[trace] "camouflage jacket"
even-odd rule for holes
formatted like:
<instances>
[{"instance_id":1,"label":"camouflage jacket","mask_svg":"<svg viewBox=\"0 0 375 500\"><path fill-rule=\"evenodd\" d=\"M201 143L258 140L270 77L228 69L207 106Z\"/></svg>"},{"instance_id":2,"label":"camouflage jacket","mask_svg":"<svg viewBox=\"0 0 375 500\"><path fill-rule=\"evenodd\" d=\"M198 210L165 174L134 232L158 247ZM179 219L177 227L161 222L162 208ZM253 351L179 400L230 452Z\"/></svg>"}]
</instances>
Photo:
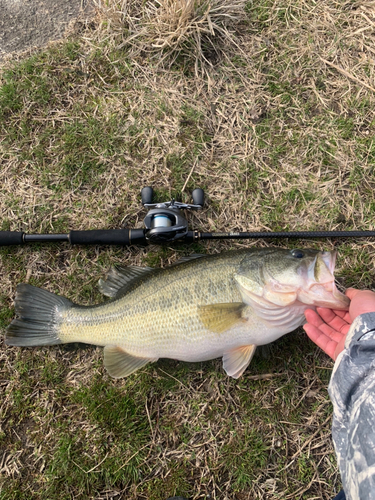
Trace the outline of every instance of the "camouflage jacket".
<instances>
[{"instance_id":1,"label":"camouflage jacket","mask_svg":"<svg viewBox=\"0 0 375 500\"><path fill-rule=\"evenodd\" d=\"M343 486L347 500L375 500L375 312L362 314L355 319L347 335L344 351L339 355L336 361L329 386L329 392L334 408L332 434L342 480Z\"/></svg>"}]
</instances>

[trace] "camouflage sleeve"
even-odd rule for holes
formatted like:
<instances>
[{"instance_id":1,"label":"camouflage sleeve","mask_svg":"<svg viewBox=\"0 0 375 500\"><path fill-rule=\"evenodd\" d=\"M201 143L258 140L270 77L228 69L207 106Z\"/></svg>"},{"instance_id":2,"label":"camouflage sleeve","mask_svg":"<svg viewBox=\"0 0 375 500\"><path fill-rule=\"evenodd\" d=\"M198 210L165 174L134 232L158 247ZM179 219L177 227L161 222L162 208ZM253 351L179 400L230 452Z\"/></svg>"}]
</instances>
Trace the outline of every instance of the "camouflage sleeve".
<instances>
[{"instance_id":1,"label":"camouflage sleeve","mask_svg":"<svg viewBox=\"0 0 375 500\"><path fill-rule=\"evenodd\" d=\"M348 333L344 350L336 360L328 390L334 407L332 434L343 485L347 500L355 500L360 499L375 500L375 313L365 313L355 319Z\"/></svg>"}]
</instances>

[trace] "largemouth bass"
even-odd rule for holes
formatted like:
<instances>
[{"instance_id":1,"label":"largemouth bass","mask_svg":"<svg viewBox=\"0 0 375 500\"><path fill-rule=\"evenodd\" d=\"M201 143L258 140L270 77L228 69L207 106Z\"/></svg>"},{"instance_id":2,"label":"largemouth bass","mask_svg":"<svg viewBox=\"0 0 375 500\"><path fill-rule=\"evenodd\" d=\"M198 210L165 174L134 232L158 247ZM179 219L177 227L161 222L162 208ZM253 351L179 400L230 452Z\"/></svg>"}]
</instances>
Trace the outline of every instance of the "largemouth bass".
<instances>
[{"instance_id":1,"label":"largemouth bass","mask_svg":"<svg viewBox=\"0 0 375 500\"><path fill-rule=\"evenodd\" d=\"M250 362L256 347L273 341L304 323L304 310L317 306L347 310L350 300L336 289L333 275L336 253L311 250L290 250L275 248L247 249L215 255L198 256L164 269L132 267L112 269L105 281L99 281L100 291L113 299L92 307L78 306L65 298L25 283L18 286L15 301L16 317L7 329L6 344L16 346L34 346L78 342L104 346L104 363L110 375L116 378L128 376L143 366L160 358L171 358L190 362L205 361L222 356L224 369L229 376L239 378Z\"/></svg>"}]
</instances>

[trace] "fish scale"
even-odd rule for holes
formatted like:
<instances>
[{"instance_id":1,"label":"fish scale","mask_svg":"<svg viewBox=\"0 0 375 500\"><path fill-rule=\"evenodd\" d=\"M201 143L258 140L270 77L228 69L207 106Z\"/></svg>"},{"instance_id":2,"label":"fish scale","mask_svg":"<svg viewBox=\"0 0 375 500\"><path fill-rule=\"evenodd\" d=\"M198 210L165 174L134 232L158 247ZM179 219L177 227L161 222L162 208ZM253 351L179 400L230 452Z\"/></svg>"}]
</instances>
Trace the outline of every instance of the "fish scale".
<instances>
[{"instance_id":1,"label":"fish scale","mask_svg":"<svg viewBox=\"0 0 375 500\"><path fill-rule=\"evenodd\" d=\"M163 357L191 361L203 361L222 356L224 368L229 375L238 378L248 366L257 345L269 343L302 324L305 310L316 305L345 309L349 300L335 288L333 273L335 254L313 250L293 251L276 248L263 249L244 249L216 255L197 257L163 269L124 268L110 271L107 281L100 281L101 290L113 299L92 307L78 306L47 291L26 285L18 286L15 304L17 317L7 330L6 343L10 345L44 345L60 343L81 342L104 346L104 362L110 374L115 377L127 376L146 364Z\"/></svg>"}]
</instances>

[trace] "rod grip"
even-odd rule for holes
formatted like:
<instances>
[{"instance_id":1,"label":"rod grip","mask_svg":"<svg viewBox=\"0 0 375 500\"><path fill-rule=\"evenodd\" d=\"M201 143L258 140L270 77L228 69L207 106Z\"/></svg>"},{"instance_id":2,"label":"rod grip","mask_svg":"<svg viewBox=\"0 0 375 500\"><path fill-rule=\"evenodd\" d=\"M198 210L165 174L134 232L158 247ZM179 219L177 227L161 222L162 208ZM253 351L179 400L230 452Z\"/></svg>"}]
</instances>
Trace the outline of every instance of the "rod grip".
<instances>
[{"instance_id":1,"label":"rod grip","mask_svg":"<svg viewBox=\"0 0 375 500\"><path fill-rule=\"evenodd\" d=\"M23 237L24 233L24 232L2 231L0 231L0 246L20 245L24 243Z\"/></svg>"},{"instance_id":2,"label":"rod grip","mask_svg":"<svg viewBox=\"0 0 375 500\"><path fill-rule=\"evenodd\" d=\"M72 245L78 244L83 245L113 245L126 246L137 243L146 243L146 238L145 240L143 229L135 230L131 230L124 228L126 229L102 230L72 231L69 234L69 240Z\"/></svg>"}]
</instances>

